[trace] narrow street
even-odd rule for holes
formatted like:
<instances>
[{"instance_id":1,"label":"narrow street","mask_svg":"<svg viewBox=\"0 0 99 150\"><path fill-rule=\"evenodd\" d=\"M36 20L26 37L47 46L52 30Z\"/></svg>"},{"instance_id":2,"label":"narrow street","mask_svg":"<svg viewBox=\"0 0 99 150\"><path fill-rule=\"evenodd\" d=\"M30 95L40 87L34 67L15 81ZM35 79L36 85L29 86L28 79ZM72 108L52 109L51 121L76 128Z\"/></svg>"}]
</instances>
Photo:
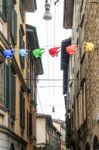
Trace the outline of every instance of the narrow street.
<instances>
[{"instance_id":1,"label":"narrow street","mask_svg":"<svg viewBox=\"0 0 99 150\"><path fill-rule=\"evenodd\" d=\"M99 0L0 0L0 150L99 150Z\"/></svg>"}]
</instances>

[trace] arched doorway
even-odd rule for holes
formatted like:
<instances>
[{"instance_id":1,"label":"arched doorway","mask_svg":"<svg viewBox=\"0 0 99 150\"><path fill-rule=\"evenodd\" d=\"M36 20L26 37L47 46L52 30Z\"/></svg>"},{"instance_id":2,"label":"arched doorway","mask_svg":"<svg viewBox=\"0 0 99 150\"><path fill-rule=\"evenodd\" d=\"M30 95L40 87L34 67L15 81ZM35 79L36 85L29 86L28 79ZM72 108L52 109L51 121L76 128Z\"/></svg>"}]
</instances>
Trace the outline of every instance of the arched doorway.
<instances>
[{"instance_id":1,"label":"arched doorway","mask_svg":"<svg viewBox=\"0 0 99 150\"><path fill-rule=\"evenodd\" d=\"M10 147L10 150L15 150L14 144L12 143Z\"/></svg>"},{"instance_id":2,"label":"arched doorway","mask_svg":"<svg viewBox=\"0 0 99 150\"><path fill-rule=\"evenodd\" d=\"M90 147L88 142L85 147L85 150L90 150Z\"/></svg>"},{"instance_id":3,"label":"arched doorway","mask_svg":"<svg viewBox=\"0 0 99 150\"><path fill-rule=\"evenodd\" d=\"M99 148L98 143L98 139L96 135L95 136L93 142L93 150L96 150L98 145Z\"/></svg>"},{"instance_id":4,"label":"arched doorway","mask_svg":"<svg viewBox=\"0 0 99 150\"><path fill-rule=\"evenodd\" d=\"M81 150L81 147L79 147L78 150Z\"/></svg>"}]
</instances>

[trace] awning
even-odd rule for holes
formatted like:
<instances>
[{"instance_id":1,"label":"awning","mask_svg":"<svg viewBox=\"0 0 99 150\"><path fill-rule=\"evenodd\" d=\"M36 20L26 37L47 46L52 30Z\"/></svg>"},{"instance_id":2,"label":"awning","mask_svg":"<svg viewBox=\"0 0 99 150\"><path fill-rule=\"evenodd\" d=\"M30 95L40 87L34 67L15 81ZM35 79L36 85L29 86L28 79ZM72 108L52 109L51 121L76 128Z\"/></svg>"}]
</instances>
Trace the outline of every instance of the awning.
<instances>
[{"instance_id":1,"label":"awning","mask_svg":"<svg viewBox=\"0 0 99 150\"><path fill-rule=\"evenodd\" d=\"M63 70L63 94L66 94L68 89L68 78L69 64L69 54L65 51L67 50L65 50L67 46L71 45L71 38L68 39L64 40L63 40L61 44L61 70Z\"/></svg>"}]
</instances>

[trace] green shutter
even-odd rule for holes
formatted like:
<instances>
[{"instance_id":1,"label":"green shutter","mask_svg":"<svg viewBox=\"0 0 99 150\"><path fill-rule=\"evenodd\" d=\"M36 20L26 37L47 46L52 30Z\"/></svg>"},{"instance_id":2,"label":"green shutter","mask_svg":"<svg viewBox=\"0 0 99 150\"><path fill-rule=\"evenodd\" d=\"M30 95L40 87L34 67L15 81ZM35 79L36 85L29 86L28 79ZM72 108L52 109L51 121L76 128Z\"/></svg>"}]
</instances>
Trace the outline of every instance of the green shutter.
<instances>
[{"instance_id":1,"label":"green shutter","mask_svg":"<svg viewBox=\"0 0 99 150\"><path fill-rule=\"evenodd\" d=\"M22 126L22 91L20 91L20 126Z\"/></svg>"},{"instance_id":2,"label":"green shutter","mask_svg":"<svg viewBox=\"0 0 99 150\"><path fill-rule=\"evenodd\" d=\"M9 110L10 104L11 90L10 91L11 87L10 80L11 82L10 76L11 78L10 73L10 67L7 65L5 65L5 105Z\"/></svg>"},{"instance_id":3,"label":"green shutter","mask_svg":"<svg viewBox=\"0 0 99 150\"><path fill-rule=\"evenodd\" d=\"M23 128L25 128L25 98L23 98Z\"/></svg>"},{"instance_id":4,"label":"green shutter","mask_svg":"<svg viewBox=\"0 0 99 150\"><path fill-rule=\"evenodd\" d=\"M2 0L2 11L3 15L5 18L6 20L7 18L7 0Z\"/></svg>"},{"instance_id":5,"label":"green shutter","mask_svg":"<svg viewBox=\"0 0 99 150\"><path fill-rule=\"evenodd\" d=\"M20 12L23 23L24 22L25 14L25 0L20 0Z\"/></svg>"},{"instance_id":6,"label":"green shutter","mask_svg":"<svg viewBox=\"0 0 99 150\"><path fill-rule=\"evenodd\" d=\"M25 126L25 99L23 95L23 91L20 91L20 125L24 130Z\"/></svg>"},{"instance_id":7,"label":"green shutter","mask_svg":"<svg viewBox=\"0 0 99 150\"><path fill-rule=\"evenodd\" d=\"M16 109L16 78L14 74L11 74L11 115L12 119L15 119Z\"/></svg>"},{"instance_id":8,"label":"green shutter","mask_svg":"<svg viewBox=\"0 0 99 150\"><path fill-rule=\"evenodd\" d=\"M17 15L15 10L13 9L12 8L11 15L11 24L10 28L11 36L13 44L16 44L17 42Z\"/></svg>"},{"instance_id":9,"label":"green shutter","mask_svg":"<svg viewBox=\"0 0 99 150\"><path fill-rule=\"evenodd\" d=\"M32 136L32 113L29 113L29 135Z\"/></svg>"},{"instance_id":10,"label":"green shutter","mask_svg":"<svg viewBox=\"0 0 99 150\"><path fill-rule=\"evenodd\" d=\"M23 38L23 34L20 28L19 33L19 42L20 48L24 48L25 46L25 44ZM25 57L22 57L20 54L20 63L23 70L25 67Z\"/></svg>"}]
</instances>

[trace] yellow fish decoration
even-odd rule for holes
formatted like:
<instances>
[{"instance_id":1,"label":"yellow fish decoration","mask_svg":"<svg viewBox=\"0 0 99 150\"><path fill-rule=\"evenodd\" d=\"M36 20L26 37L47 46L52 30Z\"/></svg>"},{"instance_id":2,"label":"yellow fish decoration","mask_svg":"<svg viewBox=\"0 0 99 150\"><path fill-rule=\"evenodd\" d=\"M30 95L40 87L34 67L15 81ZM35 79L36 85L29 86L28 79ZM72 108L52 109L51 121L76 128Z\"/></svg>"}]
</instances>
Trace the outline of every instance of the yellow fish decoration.
<instances>
[{"instance_id":1,"label":"yellow fish decoration","mask_svg":"<svg viewBox=\"0 0 99 150\"><path fill-rule=\"evenodd\" d=\"M90 52L94 49L95 45L92 43L90 42L86 42L85 41L84 46L86 50L86 51L90 51Z\"/></svg>"}]
</instances>

